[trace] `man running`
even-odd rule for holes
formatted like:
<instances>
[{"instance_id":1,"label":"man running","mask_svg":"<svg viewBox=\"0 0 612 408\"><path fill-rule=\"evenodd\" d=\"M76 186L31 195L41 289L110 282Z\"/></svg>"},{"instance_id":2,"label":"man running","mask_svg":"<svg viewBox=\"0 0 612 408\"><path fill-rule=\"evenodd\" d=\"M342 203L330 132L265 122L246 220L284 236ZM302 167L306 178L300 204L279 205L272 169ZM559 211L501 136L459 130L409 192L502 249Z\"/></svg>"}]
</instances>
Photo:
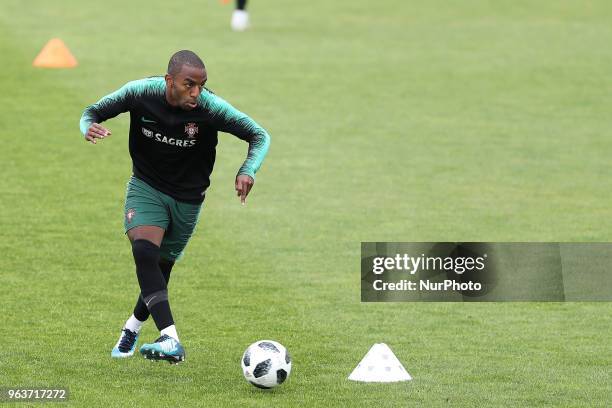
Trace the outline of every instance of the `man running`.
<instances>
[{"instance_id":1,"label":"man running","mask_svg":"<svg viewBox=\"0 0 612 408\"><path fill-rule=\"evenodd\" d=\"M124 112L130 112L129 149L133 165L133 174L127 185L124 227L131 244L140 291L133 313L125 323L118 341L111 353L112 357L123 358L133 356L142 323L151 315L161 334L153 343L141 345L140 352L145 358L176 363L185 359L185 352L179 340L169 304L167 286L173 265L181 255L196 226L214 163L218 131L231 133L249 144L248 154L235 179L235 189L243 205L254 183L255 176L269 148L270 138L267 132L249 117L204 87L207 80L207 72L201 59L193 51L182 50L171 56L165 76L152 77L130 82L85 109L80 120L80 129L86 140L94 144L111 135L111 131L99 124Z\"/></svg>"}]
</instances>

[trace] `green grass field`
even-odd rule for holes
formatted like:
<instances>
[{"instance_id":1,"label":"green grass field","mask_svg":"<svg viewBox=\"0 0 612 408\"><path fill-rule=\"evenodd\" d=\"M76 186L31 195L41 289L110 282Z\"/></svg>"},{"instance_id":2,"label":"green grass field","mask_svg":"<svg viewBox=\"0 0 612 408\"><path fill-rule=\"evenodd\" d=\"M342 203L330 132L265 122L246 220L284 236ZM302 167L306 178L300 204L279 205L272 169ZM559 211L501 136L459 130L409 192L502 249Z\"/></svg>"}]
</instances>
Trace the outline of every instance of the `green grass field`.
<instances>
[{"instance_id":1,"label":"green grass field","mask_svg":"<svg viewBox=\"0 0 612 408\"><path fill-rule=\"evenodd\" d=\"M257 0L250 6L253 29L240 35L229 30L230 7L213 0L173 3L107 0L103 2L3 0L0 5L1 104L0 117L0 267L3 340L0 349L0 386L69 386L71 406L454 406L604 406L610 403L612 305L608 303L414 303L360 304L360 241L612 241L612 167L610 75L612 68L612 4L605 1L356 1L352 2ZM273 135L271 148L246 207L241 207L232 187L235 173L246 155L246 144L230 135L220 135L216 167L200 224L183 260L174 270L169 292L178 329L187 353L187 362L176 367L135 358L125 361L111 361L110 351L138 293L130 247L123 233L123 198L131 164L127 148L128 116L106 122L114 135L96 146L83 142L77 127L82 108L132 79L163 73L171 53L184 47L200 53L208 67L209 87L262 124ZM247 345L260 338L277 339L291 351L295 362L288 382L272 392L262 392L243 381L239 361ZM346 378L372 344L387 342L414 378L412 382L385 385L353 383ZM72 70L35 70L30 63L51 37L62 37L81 64ZM158 337L152 322L146 323L142 340Z\"/></svg>"}]
</instances>

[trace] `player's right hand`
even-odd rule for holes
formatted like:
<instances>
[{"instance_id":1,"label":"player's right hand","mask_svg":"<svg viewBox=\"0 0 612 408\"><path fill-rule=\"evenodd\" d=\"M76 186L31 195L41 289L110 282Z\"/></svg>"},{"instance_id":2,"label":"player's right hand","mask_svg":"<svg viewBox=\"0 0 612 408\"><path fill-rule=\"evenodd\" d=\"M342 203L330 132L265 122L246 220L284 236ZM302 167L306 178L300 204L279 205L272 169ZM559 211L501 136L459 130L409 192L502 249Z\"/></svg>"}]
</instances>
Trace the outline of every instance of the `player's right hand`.
<instances>
[{"instance_id":1,"label":"player's right hand","mask_svg":"<svg viewBox=\"0 0 612 408\"><path fill-rule=\"evenodd\" d=\"M97 123L93 123L89 128L85 137L86 140L96 145L98 139L103 139L111 134L110 130L109 130Z\"/></svg>"}]
</instances>

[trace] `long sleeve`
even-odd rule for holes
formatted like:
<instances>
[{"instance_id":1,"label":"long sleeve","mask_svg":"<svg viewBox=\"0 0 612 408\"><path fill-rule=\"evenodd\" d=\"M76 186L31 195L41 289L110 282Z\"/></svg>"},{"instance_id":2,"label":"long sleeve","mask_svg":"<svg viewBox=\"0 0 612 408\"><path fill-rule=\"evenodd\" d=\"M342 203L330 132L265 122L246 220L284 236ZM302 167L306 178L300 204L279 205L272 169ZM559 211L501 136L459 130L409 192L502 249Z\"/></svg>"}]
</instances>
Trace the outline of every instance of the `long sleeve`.
<instances>
[{"instance_id":1,"label":"long sleeve","mask_svg":"<svg viewBox=\"0 0 612 408\"><path fill-rule=\"evenodd\" d=\"M207 104L220 131L230 133L249 143L247 157L243 164L238 171L238 175L245 174L255 179L255 174L259 169L269 149L270 141L270 137L266 130L263 128L247 115L233 107L233 106L221 98L205 90L201 95L202 101Z\"/></svg>"},{"instance_id":2,"label":"long sleeve","mask_svg":"<svg viewBox=\"0 0 612 408\"><path fill-rule=\"evenodd\" d=\"M157 78L152 77L129 82L117 90L103 97L97 102L87 107L82 114L80 121L80 131L84 136L92 123L100 123L112 118L122 113L129 111L135 99L144 93L149 92L163 92L164 84Z\"/></svg>"}]
</instances>

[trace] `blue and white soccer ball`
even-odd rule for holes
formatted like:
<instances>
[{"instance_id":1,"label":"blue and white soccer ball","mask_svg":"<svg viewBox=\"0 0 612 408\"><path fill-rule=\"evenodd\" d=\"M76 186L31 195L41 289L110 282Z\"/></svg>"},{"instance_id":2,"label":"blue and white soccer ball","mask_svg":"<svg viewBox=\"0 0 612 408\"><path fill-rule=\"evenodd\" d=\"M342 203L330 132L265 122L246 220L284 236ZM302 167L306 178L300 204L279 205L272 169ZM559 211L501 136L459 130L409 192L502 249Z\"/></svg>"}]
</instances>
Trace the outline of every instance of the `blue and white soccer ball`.
<instances>
[{"instance_id":1,"label":"blue and white soccer ball","mask_svg":"<svg viewBox=\"0 0 612 408\"><path fill-rule=\"evenodd\" d=\"M267 389L275 387L283 383L288 377L291 371L292 362L290 356L285 347L276 341L268 340L260 340L250 345L243 354L241 364L245 379L253 385L259 388Z\"/></svg>"}]
</instances>

